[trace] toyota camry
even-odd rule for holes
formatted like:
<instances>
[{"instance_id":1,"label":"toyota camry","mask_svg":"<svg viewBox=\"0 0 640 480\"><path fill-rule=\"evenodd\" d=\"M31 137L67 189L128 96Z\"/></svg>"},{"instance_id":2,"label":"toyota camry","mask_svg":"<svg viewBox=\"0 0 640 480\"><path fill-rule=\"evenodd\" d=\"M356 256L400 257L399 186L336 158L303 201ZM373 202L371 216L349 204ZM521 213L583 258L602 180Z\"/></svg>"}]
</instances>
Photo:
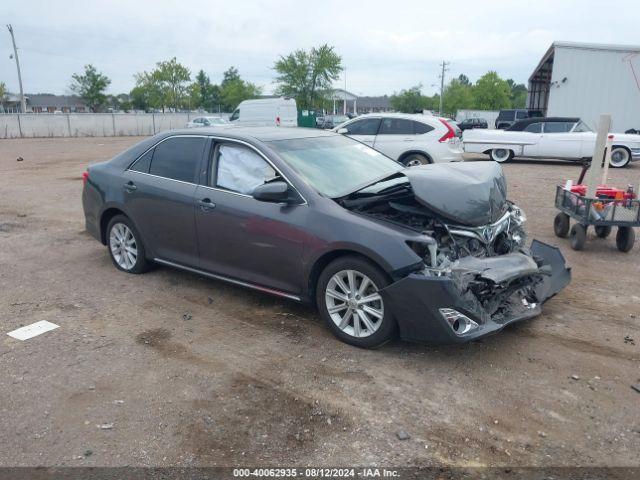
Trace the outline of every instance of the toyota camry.
<instances>
[{"instance_id":1,"label":"toyota camry","mask_svg":"<svg viewBox=\"0 0 640 480\"><path fill-rule=\"evenodd\" d=\"M116 269L138 275L156 263L315 305L331 331L344 342L363 347L378 347L397 335L406 340L434 343L464 342L500 331L506 325L539 315L542 304L567 285L571 275L559 250L535 240L527 247L524 212L507 199L506 179L497 163L435 164L408 168L359 142L331 132L294 128L223 127L166 132L144 140L109 161L91 165L84 174L83 204L88 232L105 245Z\"/></svg>"}]
</instances>

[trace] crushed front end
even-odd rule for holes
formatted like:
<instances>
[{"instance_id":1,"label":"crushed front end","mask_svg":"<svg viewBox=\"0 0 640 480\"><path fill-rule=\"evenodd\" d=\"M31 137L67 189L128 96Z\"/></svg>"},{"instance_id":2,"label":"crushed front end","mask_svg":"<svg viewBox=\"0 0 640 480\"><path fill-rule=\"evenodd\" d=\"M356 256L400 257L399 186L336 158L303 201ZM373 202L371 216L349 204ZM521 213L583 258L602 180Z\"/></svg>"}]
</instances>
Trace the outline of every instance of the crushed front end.
<instances>
[{"instance_id":1,"label":"crushed front end","mask_svg":"<svg viewBox=\"0 0 640 480\"><path fill-rule=\"evenodd\" d=\"M571 276L560 251L555 247L534 240L530 248L504 255L484 258L466 257L445 270L437 272L427 267L396 281L380 292L386 302L392 309L398 321L401 337L408 340L431 343L448 343L465 342L497 332L509 324L534 317L541 313L541 305L567 285Z\"/></svg>"},{"instance_id":2,"label":"crushed front end","mask_svg":"<svg viewBox=\"0 0 640 480\"><path fill-rule=\"evenodd\" d=\"M386 305L390 307L398 323L401 337L408 340L432 343L452 343L469 341L498 331L508 324L534 317L541 313L541 305L570 283L571 274L560 251L554 247L535 240L526 248L525 216L521 209L506 199L506 182L500 165L464 163L432 165L408 169L402 172L406 180L401 177L385 181L381 188L375 185L340 200L343 206L358 213L413 230L421 235L406 239L406 244L422 261L410 272L402 271L393 283L380 291Z\"/></svg>"}]
</instances>

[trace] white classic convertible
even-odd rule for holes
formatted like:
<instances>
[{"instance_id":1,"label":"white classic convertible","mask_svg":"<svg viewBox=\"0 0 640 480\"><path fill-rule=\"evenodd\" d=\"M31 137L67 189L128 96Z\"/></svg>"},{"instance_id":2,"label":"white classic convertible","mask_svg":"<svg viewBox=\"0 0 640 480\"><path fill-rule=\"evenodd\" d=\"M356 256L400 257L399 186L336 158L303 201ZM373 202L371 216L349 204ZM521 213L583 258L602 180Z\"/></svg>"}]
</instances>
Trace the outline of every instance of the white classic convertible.
<instances>
[{"instance_id":1,"label":"white classic convertible","mask_svg":"<svg viewBox=\"0 0 640 480\"><path fill-rule=\"evenodd\" d=\"M531 118L517 122L506 130L464 130L463 135L464 152L488 154L492 160L500 163L509 161L514 157L535 157L577 160L592 157L596 140L596 133L578 118L548 117L550 118ZM610 165L617 168L626 167L631 161L640 159L640 134L614 134L614 138Z\"/></svg>"}]
</instances>

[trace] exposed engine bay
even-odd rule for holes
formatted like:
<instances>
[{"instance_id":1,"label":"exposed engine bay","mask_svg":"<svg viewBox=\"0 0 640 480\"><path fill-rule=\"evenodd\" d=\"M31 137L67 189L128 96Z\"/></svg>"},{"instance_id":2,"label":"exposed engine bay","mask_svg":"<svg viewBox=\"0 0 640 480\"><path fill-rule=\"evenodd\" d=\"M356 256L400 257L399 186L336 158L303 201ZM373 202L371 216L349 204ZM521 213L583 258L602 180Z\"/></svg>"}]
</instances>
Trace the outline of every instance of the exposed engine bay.
<instances>
[{"instance_id":1,"label":"exposed engine bay","mask_svg":"<svg viewBox=\"0 0 640 480\"><path fill-rule=\"evenodd\" d=\"M476 215L462 215L460 203L469 202L472 209L476 209L484 203L488 211L492 206L481 198L470 199L466 196L457 195L453 204L445 205L432 205L429 200L417 195L415 183L421 180L424 184L424 178L412 179L408 176L398 178L389 185L376 192L359 192L339 201L347 209L418 231L428 237L424 242L409 242L410 247L423 258L426 267L435 270L443 270L450 267L455 261L468 256L479 258L498 256L516 252L524 246L526 237L524 228L525 216L519 208L504 198L494 202L492 219L490 223L478 225ZM500 196L506 196L506 185L501 190ZM419 169L413 168L402 173L409 173ZM435 186L439 191L443 188L442 184ZM498 174L500 179L504 179L500 170ZM494 180L492 184L499 183Z\"/></svg>"},{"instance_id":2,"label":"exposed engine bay","mask_svg":"<svg viewBox=\"0 0 640 480\"><path fill-rule=\"evenodd\" d=\"M506 182L499 164L466 164L462 163L408 168L400 174L337 200L344 207L355 212L422 233L418 240L407 240L407 244L422 260L423 266L419 273L425 277L450 278L465 310L472 313L475 321L455 310L440 313L452 322L452 327L457 335L465 335L490 321L495 324L538 315L542 302L555 294L568 283L569 273L562 280L552 281L553 269L545 259L525 246L525 214L515 205L506 199ZM552 248L534 241L547 256L554 256L547 248ZM560 254L562 265L558 265L556 273L568 271ZM464 317L464 326L459 320Z\"/></svg>"}]
</instances>

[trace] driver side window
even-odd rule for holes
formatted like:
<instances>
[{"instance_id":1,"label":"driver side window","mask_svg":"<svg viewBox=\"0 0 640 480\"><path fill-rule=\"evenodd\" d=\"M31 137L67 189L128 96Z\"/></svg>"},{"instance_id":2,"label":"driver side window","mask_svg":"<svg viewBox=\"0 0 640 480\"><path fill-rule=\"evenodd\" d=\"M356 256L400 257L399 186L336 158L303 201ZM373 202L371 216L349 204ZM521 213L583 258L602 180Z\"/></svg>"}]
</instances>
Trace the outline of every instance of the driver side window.
<instances>
[{"instance_id":1,"label":"driver side window","mask_svg":"<svg viewBox=\"0 0 640 480\"><path fill-rule=\"evenodd\" d=\"M242 194L251 195L253 191L256 187L279 177L277 173L262 157L252 150L243 146L231 144L221 144L216 149L215 157L216 161L212 164L216 169L215 175L211 175L215 182L213 186L223 189Z\"/></svg>"},{"instance_id":2,"label":"driver side window","mask_svg":"<svg viewBox=\"0 0 640 480\"><path fill-rule=\"evenodd\" d=\"M236 109L232 114L230 118L229 119L230 121L234 121L238 119L240 114L240 110L238 109Z\"/></svg>"}]
</instances>

